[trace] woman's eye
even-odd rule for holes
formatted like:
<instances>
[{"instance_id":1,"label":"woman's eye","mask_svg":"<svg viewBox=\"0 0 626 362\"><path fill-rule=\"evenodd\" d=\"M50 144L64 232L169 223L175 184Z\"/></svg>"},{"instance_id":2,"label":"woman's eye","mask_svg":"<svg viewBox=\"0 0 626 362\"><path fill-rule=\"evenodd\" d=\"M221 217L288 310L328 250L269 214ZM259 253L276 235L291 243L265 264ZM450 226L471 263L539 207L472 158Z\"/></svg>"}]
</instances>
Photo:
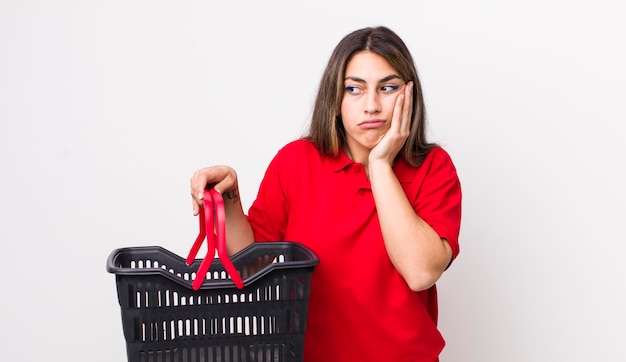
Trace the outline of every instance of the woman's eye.
<instances>
[{"instance_id":1,"label":"woman's eye","mask_svg":"<svg viewBox=\"0 0 626 362\"><path fill-rule=\"evenodd\" d=\"M392 93L399 89L399 86L395 85L385 85L381 87L381 91L384 93Z\"/></svg>"},{"instance_id":2,"label":"woman's eye","mask_svg":"<svg viewBox=\"0 0 626 362\"><path fill-rule=\"evenodd\" d=\"M345 90L346 90L347 93L352 94L361 94L362 92L360 88L356 86L346 86Z\"/></svg>"}]
</instances>

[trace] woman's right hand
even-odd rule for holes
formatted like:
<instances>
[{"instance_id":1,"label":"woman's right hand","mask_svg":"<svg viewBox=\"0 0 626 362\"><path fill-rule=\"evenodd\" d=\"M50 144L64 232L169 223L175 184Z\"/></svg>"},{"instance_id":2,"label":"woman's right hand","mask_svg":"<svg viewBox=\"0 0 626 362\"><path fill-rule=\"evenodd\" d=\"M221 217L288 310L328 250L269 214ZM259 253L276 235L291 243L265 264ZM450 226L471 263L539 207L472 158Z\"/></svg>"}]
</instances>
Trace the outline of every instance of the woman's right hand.
<instances>
[{"instance_id":1,"label":"woman's right hand","mask_svg":"<svg viewBox=\"0 0 626 362\"><path fill-rule=\"evenodd\" d=\"M202 168L194 172L190 181L191 193L193 204L193 211L194 215L198 215L200 208L203 203L204 190L212 188L221 194L238 188L237 174L234 169L228 166L219 165Z\"/></svg>"}]
</instances>

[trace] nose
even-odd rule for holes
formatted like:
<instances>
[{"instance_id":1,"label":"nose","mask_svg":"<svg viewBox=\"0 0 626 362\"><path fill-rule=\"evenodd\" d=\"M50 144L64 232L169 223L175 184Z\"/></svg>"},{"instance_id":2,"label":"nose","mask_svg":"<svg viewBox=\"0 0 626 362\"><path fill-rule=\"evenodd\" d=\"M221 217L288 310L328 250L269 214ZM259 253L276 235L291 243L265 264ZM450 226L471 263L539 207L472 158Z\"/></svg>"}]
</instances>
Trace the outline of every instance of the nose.
<instances>
[{"instance_id":1,"label":"nose","mask_svg":"<svg viewBox=\"0 0 626 362\"><path fill-rule=\"evenodd\" d=\"M366 93L365 102L365 112L369 114L374 114L380 112L381 108L379 96L378 92L372 91Z\"/></svg>"}]
</instances>

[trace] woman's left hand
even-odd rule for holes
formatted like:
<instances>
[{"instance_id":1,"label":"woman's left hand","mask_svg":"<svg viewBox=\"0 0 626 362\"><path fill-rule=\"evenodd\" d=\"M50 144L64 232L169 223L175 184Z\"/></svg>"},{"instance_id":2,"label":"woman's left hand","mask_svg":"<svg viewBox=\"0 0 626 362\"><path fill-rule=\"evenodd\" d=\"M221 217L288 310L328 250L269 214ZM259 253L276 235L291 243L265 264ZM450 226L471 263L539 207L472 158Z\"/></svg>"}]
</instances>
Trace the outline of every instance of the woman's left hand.
<instances>
[{"instance_id":1,"label":"woman's left hand","mask_svg":"<svg viewBox=\"0 0 626 362\"><path fill-rule=\"evenodd\" d=\"M398 96L396 100L392 116L390 128L380 141L371 151L369 155L369 163L379 161L383 161L392 164L396 156L403 146L410 133L410 129L413 104L412 99L413 81L408 81L403 89L403 93Z\"/></svg>"}]
</instances>

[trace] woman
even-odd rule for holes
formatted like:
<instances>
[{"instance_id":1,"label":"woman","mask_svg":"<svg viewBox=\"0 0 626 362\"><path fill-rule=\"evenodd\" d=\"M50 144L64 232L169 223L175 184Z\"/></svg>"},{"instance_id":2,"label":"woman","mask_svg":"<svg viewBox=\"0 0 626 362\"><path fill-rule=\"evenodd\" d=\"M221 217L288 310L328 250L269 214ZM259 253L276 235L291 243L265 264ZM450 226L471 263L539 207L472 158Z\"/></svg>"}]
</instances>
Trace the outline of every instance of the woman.
<instances>
[{"instance_id":1,"label":"woman","mask_svg":"<svg viewBox=\"0 0 626 362\"><path fill-rule=\"evenodd\" d=\"M437 328L437 296L435 283L457 255L461 213L461 189L455 168L448 154L440 147L426 141L426 122L422 92L416 69L409 51L401 39L386 26L356 30L344 37L336 47L322 76L309 130L307 135L284 146L271 162L261 183L257 196L246 216L240 203L236 171L226 166L214 166L197 170L191 178L191 189L196 216L202 201L202 192L207 187L213 187L225 197L228 252L232 254L255 241L297 241L312 249L321 261L313 273L305 345L305 361L436 361L445 343Z\"/></svg>"}]
</instances>

